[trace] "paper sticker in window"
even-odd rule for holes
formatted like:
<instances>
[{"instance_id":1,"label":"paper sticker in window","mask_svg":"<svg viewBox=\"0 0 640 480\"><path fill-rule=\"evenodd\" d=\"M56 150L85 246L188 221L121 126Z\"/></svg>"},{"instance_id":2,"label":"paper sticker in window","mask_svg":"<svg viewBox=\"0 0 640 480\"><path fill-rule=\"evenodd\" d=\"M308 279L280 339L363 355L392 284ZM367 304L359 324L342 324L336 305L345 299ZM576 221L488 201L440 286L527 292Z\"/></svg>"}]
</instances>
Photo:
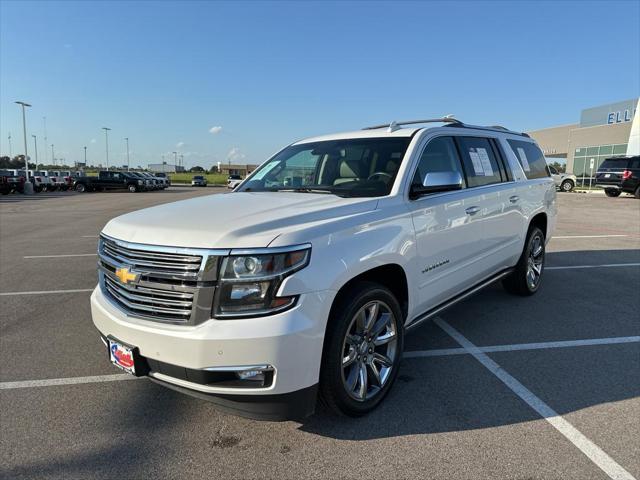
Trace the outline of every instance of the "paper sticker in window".
<instances>
[{"instance_id":1,"label":"paper sticker in window","mask_svg":"<svg viewBox=\"0 0 640 480\"><path fill-rule=\"evenodd\" d=\"M477 153L480 161L482 165L485 176L493 176L494 174L492 166L486 149L482 148L476 148Z\"/></svg>"},{"instance_id":2,"label":"paper sticker in window","mask_svg":"<svg viewBox=\"0 0 640 480\"><path fill-rule=\"evenodd\" d=\"M474 170L475 176L484 176L485 172L480 157L474 148L469 148L469 156L471 159Z\"/></svg>"},{"instance_id":3,"label":"paper sticker in window","mask_svg":"<svg viewBox=\"0 0 640 480\"><path fill-rule=\"evenodd\" d=\"M520 147L517 148L519 158L520 158L521 163L525 172L530 172L531 170L526 154L524 149Z\"/></svg>"}]
</instances>

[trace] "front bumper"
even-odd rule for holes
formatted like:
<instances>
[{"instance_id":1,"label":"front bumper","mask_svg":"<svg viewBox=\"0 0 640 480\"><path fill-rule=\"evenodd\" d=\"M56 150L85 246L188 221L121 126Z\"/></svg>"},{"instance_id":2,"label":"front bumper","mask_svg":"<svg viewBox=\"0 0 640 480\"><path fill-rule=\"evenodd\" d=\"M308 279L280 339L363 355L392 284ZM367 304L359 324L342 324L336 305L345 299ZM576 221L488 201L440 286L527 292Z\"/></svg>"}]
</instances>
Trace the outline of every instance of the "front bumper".
<instances>
[{"instance_id":1,"label":"front bumper","mask_svg":"<svg viewBox=\"0 0 640 480\"><path fill-rule=\"evenodd\" d=\"M149 360L150 370L148 374L151 379L175 390L212 401L241 415L260 418L277 419L301 417L313 412L320 367L325 328L333 293L328 291L301 295L296 306L290 310L267 317L227 320L212 319L195 326L182 326L163 324L127 316L107 299L97 286L90 298L93 322L103 337L111 336L127 344L137 347L141 356ZM189 375L171 373L172 367L193 372L247 365L269 365L274 369L270 383L267 387L242 387L189 381ZM161 364L171 367L154 371L153 366Z\"/></svg>"}]
</instances>

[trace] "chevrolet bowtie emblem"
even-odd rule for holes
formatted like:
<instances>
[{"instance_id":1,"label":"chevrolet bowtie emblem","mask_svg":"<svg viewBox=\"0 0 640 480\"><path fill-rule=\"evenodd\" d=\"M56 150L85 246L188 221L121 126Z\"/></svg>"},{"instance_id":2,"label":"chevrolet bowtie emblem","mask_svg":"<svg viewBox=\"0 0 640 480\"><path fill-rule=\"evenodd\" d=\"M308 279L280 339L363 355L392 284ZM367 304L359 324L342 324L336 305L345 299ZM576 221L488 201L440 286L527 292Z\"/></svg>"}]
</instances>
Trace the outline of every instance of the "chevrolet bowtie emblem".
<instances>
[{"instance_id":1,"label":"chevrolet bowtie emblem","mask_svg":"<svg viewBox=\"0 0 640 480\"><path fill-rule=\"evenodd\" d=\"M117 268L115 272L116 277L120 280L121 283L125 284L132 283L136 282L139 276L138 274L131 272L130 267L126 266L128 267Z\"/></svg>"}]
</instances>

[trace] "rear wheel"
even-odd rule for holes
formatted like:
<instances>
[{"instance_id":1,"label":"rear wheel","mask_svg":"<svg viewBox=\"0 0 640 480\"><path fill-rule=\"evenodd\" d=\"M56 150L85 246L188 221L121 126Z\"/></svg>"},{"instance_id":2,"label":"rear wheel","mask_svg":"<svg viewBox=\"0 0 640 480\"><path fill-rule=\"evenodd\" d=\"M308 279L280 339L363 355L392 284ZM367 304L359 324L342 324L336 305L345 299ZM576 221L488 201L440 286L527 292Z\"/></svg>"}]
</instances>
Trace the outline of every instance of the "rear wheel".
<instances>
[{"instance_id":1,"label":"rear wheel","mask_svg":"<svg viewBox=\"0 0 640 480\"><path fill-rule=\"evenodd\" d=\"M611 197L617 197L621 195L621 191L617 189L605 189L605 192L606 196Z\"/></svg>"},{"instance_id":2,"label":"rear wheel","mask_svg":"<svg viewBox=\"0 0 640 480\"><path fill-rule=\"evenodd\" d=\"M128 187L128 191L132 193L134 193L138 191L138 189L136 185L132 184L131 183Z\"/></svg>"},{"instance_id":3,"label":"rear wheel","mask_svg":"<svg viewBox=\"0 0 640 480\"><path fill-rule=\"evenodd\" d=\"M355 285L342 295L332 310L332 314L327 327L320 378L320 394L323 401L328 407L337 413L352 416L361 416L374 409L383 399L390 389L397 375L403 347L403 319L400 306L396 298L387 288L372 282L362 282Z\"/></svg>"},{"instance_id":4,"label":"rear wheel","mask_svg":"<svg viewBox=\"0 0 640 480\"><path fill-rule=\"evenodd\" d=\"M513 272L502 281L503 287L510 293L523 296L528 296L536 293L541 283L545 259L545 240L544 233L537 227L530 227L523 252Z\"/></svg>"},{"instance_id":5,"label":"rear wheel","mask_svg":"<svg viewBox=\"0 0 640 480\"><path fill-rule=\"evenodd\" d=\"M640 184L636 189L634 193L634 196L636 199L640 199Z\"/></svg>"},{"instance_id":6,"label":"rear wheel","mask_svg":"<svg viewBox=\"0 0 640 480\"><path fill-rule=\"evenodd\" d=\"M86 191L86 187L84 184L80 183L78 183L77 185L76 183L75 189L77 192L82 193Z\"/></svg>"},{"instance_id":7,"label":"rear wheel","mask_svg":"<svg viewBox=\"0 0 640 480\"><path fill-rule=\"evenodd\" d=\"M564 180L561 184L561 190L565 192L569 192L573 190L574 186L574 183L570 180Z\"/></svg>"}]
</instances>

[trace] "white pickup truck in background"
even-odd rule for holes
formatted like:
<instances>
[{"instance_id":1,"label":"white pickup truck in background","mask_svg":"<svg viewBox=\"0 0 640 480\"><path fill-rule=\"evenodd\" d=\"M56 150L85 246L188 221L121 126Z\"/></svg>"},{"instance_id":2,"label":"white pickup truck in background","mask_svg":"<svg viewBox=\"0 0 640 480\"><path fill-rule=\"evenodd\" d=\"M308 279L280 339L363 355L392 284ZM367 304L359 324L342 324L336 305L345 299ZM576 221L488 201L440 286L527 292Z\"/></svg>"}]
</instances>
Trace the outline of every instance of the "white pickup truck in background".
<instances>
[{"instance_id":1,"label":"white pickup truck in background","mask_svg":"<svg viewBox=\"0 0 640 480\"><path fill-rule=\"evenodd\" d=\"M292 144L266 161L228 195L211 195L145 209L115 218L104 227L99 244L99 283L91 297L92 318L115 365L136 376L144 375L166 387L213 401L239 414L268 419L295 418L313 413L318 396L334 411L355 417L376 408L391 388L399 371L405 333L430 319L449 306L500 279L508 292L526 296L537 293L544 275L545 247L556 225L556 188L537 143L524 134L497 127L472 126L447 118L385 124L356 131L305 139Z\"/></svg>"}]
</instances>

